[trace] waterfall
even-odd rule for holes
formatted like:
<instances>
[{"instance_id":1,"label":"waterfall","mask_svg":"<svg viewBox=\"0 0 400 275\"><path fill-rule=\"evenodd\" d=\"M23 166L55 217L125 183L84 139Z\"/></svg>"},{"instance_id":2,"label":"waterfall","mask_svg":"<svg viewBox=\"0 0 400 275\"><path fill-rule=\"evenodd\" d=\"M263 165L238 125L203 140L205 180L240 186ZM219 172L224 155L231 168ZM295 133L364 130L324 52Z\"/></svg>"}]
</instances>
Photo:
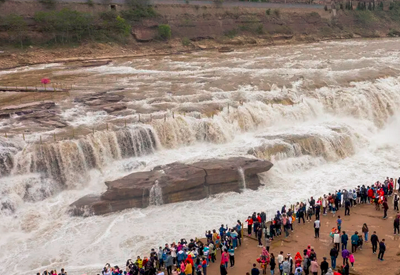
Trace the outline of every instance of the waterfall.
<instances>
[{"instance_id":1,"label":"waterfall","mask_svg":"<svg viewBox=\"0 0 400 275\"><path fill-rule=\"evenodd\" d=\"M7 138L0 137L0 176L8 176L11 172L14 166L14 161L13 157L22 147L19 145L13 143L6 139Z\"/></svg>"},{"instance_id":2,"label":"waterfall","mask_svg":"<svg viewBox=\"0 0 400 275\"><path fill-rule=\"evenodd\" d=\"M242 167L238 167L239 181L239 187L241 190L245 190L247 188L246 183L244 171Z\"/></svg>"},{"instance_id":3,"label":"waterfall","mask_svg":"<svg viewBox=\"0 0 400 275\"><path fill-rule=\"evenodd\" d=\"M290 133L284 133L276 135L262 136L264 140L262 145L248 151L248 153L253 155L259 158L276 161L295 157L299 157L307 155L314 157L321 157L328 161L337 161L344 158L352 156L355 152L355 144L363 141L363 138L355 134L354 131L345 125L336 127L322 125L318 127L313 131L304 133L301 132L293 133L298 129L292 128Z\"/></svg>"},{"instance_id":4,"label":"waterfall","mask_svg":"<svg viewBox=\"0 0 400 275\"><path fill-rule=\"evenodd\" d=\"M158 180L156 180L154 185L151 188L149 194L149 205L161 205L163 204L162 189L159 185L159 184Z\"/></svg>"},{"instance_id":5,"label":"waterfall","mask_svg":"<svg viewBox=\"0 0 400 275\"><path fill-rule=\"evenodd\" d=\"M101 169L115 160L131 157L137 157L153 153L157 148L158 143L151 127L137 126L130 128L123 129L116 131L100 131L75 140L67 140L46 144L34 144L29 146L24 150L18 152L12 160L14 166L11 173L15 175L33 173L38 173L59 183L70 188L75 187L87 181L89 169ZM0 171L8 171L3 170L0 162Z\"/></svg>"}]
</instances>

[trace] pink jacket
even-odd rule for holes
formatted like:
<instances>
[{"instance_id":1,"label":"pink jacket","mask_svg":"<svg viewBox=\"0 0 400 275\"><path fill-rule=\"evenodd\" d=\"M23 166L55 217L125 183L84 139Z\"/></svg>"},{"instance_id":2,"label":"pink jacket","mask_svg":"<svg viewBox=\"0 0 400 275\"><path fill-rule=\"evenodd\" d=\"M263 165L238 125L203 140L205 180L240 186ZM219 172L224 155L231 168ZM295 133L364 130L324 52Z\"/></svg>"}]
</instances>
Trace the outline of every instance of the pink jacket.
<instances>
[{"instance_id":1,"label":"pink jacket","mask_svg":"<svg viewBox=\"0 0 400 275\"><path fill-rule=\"evenodd\" d=\"M229 254L227 252L223 252L221 258L221 264L224 264L229 262Z\"/></svg>"},{"instance_id":2,"label":"pink jacket","mask_svg":"<svg viewBox=\"0 0 400 275\"><path fill-rule=\"evenodd\" d=\"M315 261L311 261L310 271L313 273L314 272L318 272L319 270L319 264Z\"/></svg>"},{"instance_id":3,"label":"pink jacket","mask_svg":"<svg viewBox=\"0 0 400 275\"><path fill-rule=\"evenodd\" d=\"M350 254L349 258L350 262L350 263L354 263L355 261L353 254Z\"/></svg>"}]
</instances>

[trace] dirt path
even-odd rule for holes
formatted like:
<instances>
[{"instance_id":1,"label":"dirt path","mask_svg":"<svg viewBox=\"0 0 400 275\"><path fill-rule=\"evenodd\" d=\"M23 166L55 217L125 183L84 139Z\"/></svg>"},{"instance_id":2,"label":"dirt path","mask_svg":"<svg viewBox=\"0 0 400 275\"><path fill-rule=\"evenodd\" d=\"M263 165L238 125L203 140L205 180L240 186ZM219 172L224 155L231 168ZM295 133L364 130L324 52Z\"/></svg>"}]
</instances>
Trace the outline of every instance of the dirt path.
<instances>
[{"instance_id":1,"label":"dirt path","mask_svg":"<svg viewBox=\"0 0 400 275\"><path fill-rule=\"evenodd\" d=\"M312 222L303 224L294 223L294 230L288 238L278 238L273 241L270 251L277 257L280 251L284 251L284 255L291 252L292 258L298 251L302 254L307 245L311 245L316 251L318 264L321 262L323 257L327 257L330 264L330 259L329 252L332 247L331 240L329 236L330 229L336 225L337 216L340 215L343 221L342 228L350 237L357 230L361 235L361 230L363 223L367 223L371 235L373 231L376 231L379 239L385 238L387 250L384 257L385 261L382 262L377 259L377 254L373 254L370 242L364 243L363 249L358 251L354 254L355 260L354 268L351 269L351 274L370 275L374 274L389 275L396 275L400 274L400 235L393 235L393 219L395 213L391 204L388 214L389 218L383 221L383 211L376 211L373 205L364 205L351 208L351 216L344 216L344 209L339 210L335 218L330 214L321 217L320 239L314 239L314 231ZM257 247L257 241L245 237L242 246L235 251L235 257L236 263L233 268L228 268L228 275L244 275L251 270L252 265L259 256L261 252L261 248ZM215 275L219 274L219 264L210 264L208 274ZM337 265L342 264L342 258L340 255L337 260ZM217 263L220 263L220 253L218 250L218 254ZM279 269L275 268L275 274L279 274ZM267 274L270 274L268 269Z\"/></svg>"}]
</instances>

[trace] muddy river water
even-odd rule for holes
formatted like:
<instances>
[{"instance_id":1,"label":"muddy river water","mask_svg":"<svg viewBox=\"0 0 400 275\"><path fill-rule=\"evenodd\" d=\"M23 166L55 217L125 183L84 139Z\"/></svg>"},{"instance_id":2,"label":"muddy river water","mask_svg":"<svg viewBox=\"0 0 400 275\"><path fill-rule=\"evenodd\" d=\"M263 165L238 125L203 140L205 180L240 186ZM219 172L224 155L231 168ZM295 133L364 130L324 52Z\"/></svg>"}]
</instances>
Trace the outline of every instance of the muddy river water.
<instances>
[{"instance_id":1,"label":"muddy river water","mask_svg":"<svg viewBox=\"0 0 400 275\"><path fill-rule=\"evenodd\" d=\"M23 120L19 113L0 120L0 235L0 273L15 274L31 274L48 269L65 267L69 274L97 273L106 262L123 266L126 259L147 253L151 248L185 237L201 236L206 229L216 228L221 223L231 224L251 212L264 210L269 217L284 203L288 204L340 188L372 183L384 177L400 177L400 44L398 39L355 40L241 50L228 53L204 52L172 56L117 60L103 66L84 67L74 64L50 64L0 71L0 85L38 85L43 76L72 89L69 93L38 95L15 100L17 93L0 95L0 106L6 106L8 101L15 105L22 102L46 100L55 102L49 124L39 118ZM271 160L275 167L260 176L264 185L258 191L246 190L242 193L227 193L200 200L129 210L103 216L72 217L67 214L68 206L80 197L105 190L105 181L119 178L131 172L148 170L157 165L178 161L191 162L203 159L230 156L251 156ZM84 96L100 92L112 97L104 106L103 98L90 102ZM117 110L106 109L113 105L123 106Z\"/></svg>"}]
</instances>

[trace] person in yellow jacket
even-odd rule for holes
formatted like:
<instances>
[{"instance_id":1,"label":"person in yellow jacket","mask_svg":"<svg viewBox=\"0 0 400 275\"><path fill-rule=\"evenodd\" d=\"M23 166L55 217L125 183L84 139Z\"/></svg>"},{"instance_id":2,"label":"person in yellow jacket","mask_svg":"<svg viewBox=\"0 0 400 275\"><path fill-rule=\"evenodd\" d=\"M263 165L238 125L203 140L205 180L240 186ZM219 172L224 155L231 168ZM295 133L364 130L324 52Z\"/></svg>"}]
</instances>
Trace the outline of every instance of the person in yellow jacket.
<instances>
[{"instance_id":1,"label":"person in yellow jacket","mask_svg":"<svg viewBox=\"0 0 400 275\"><path fill-rule=\"evenodd\" d=\"M185 269L185 275L192 275L192 271L193 273L192 268L193 268L190 262L188 261L187 261Z\"/></svg>"},{"instance_id":2,"label":"person in yellow jacket","mask_svg":"<svg viewBox=\"0 0 400 275\"><path fill-rule=\"evenodd\" d=\"M143 260L139 257L141 256L138 256L136 262L136 264L140 270L143 266Z\"/></svg>"}]
</instances>

